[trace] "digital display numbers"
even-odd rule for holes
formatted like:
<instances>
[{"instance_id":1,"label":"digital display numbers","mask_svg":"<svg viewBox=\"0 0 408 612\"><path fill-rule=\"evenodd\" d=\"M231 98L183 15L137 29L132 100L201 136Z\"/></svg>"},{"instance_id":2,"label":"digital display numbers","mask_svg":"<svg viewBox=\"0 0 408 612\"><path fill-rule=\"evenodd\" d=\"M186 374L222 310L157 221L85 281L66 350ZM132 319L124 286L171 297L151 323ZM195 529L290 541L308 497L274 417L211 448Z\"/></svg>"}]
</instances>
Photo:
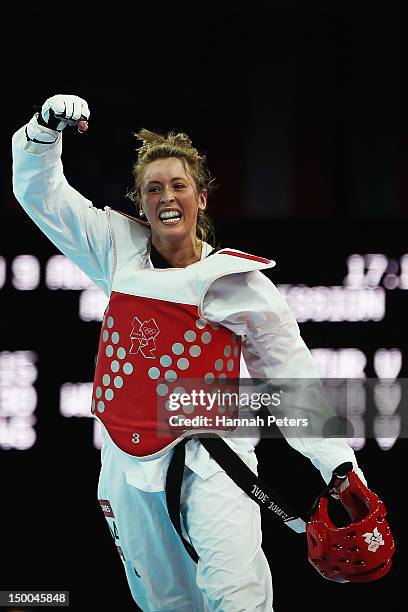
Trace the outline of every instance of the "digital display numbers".
<instances>
[{"instance_id":1,"label":"digital display numbers","mask_svg":"<svg viewBox=\"0 0 408 612\"><path fill-rule=\"evenodd\" d=\"M35 384L38 374L37 362L38 358L36 351L21 350L12 352L8 351L0 351L0 448L25 450L33 446L36 440L36 433L35 429L36 419L35 412L37 405L37 395Z\"/></svg>"},{"instance_id":2,"label":"digital display numbers","mask_svg":"<svg viewBox=\"0 0 408 612\"><path fill-rule=\"evenodd\" d=\"M408 253L397 259L378 254L351 254L346 261L347 273L338 286L280 284L276 286L288 302L298 322L381 322L386 316L386 296L389 291L408 289ZM0 355L0 449L28 450L36 443L36 407L41 398L37 397L36 382L41 364L39 347L26 350L1 350ZM35 255L21 254L8 261L0 256L0 289L4 290L9 276L11 289L20 292L33 291L44 286L51 291L79 291L78 308L78 319L84 322L101 321L109 299L78 267L62 254L52 255L43 266ZM374 382L373 394L376 411L372 424L373 435L382 449L387 450L392 447L401 431L401 417L399 413L401 401L401 387L398 380L404 357L400 348L379 348L374 353L372 367L377 378ZM365 415L366 411L367 391L364 381L369 357L360 347L315 348L311 351L322 379L358 379L362 382L353 386L347 417L353 425L354 437L348 441L355 450L363 448L367 436ZM59 388L59 410L62 417L93 418L90 411L92 382L66 381ZM96 449L101 447L100 424L94 419L93 443ZM331 404L336 408L336 391L335 384L329 392ZM241 376L249 376L245 371Z\"/></svg>"}]
</instances>

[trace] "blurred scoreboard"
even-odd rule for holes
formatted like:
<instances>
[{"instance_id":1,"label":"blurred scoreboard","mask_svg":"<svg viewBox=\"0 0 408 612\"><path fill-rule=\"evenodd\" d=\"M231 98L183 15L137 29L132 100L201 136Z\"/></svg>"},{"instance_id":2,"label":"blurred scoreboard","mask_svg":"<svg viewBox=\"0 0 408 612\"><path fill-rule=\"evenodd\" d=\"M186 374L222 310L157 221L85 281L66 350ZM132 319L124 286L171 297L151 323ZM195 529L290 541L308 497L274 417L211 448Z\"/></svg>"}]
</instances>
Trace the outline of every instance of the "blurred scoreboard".
<instances>
[{"instance_id":1,"label":"blurred scoreboard","mask_svg":"<svg viewBox=\"0 0 408 612\"><path fill-rule=\"evenodd\" d=\"M39 421L53 409L62 418L91 418L92 373L99 333L99 327L108 299L65 255L54 254L42 259L33 254L22 253L8 258L0 256L0 290L3 306L0 353L0 449L22 451L36 446ZM317 364L321 377L331 381L330 400L336 405L336 380L354 379L347 417L352 421L354 435L348 441L356 451L363 447L368 435L372 435L383 450L389 450L403 431L404 377L407 357L403 334L387 334L383 330L402 323L401 316L405 308L395 308L396 300L405 304L408 294L408 253L394 259L383 253L350 253L342 263L341 273L335 285L277 283L278 288L289 304L303 331L308 323L314 326L306 341ZM353 330L368 329L370 350L360 338L353 344ZM96 449L101 445L99 423L93 419L93 443ZM322 338L323 324L332 345L320 346L309 338ZM318 282L319 269L312 273ZM388 337L393 337L394 345L389 346ZM380 323L383 331L375 331ZM43 385L37 384L42 375ZM370 411L367 403L370 392Z\"/></svg>"}]
</instances>

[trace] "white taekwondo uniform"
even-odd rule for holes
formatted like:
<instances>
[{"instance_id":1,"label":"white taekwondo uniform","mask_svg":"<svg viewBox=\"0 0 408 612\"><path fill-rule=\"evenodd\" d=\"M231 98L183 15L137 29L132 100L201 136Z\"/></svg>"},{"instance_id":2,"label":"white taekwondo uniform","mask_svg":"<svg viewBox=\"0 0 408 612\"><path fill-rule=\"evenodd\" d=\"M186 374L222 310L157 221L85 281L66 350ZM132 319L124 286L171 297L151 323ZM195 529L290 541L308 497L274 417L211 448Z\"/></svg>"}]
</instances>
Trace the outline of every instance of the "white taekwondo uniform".
<instances>
[{"instance_id":1,"label":"white taekwondo uniform","mask_svg":"<svg viewBox=\"0 0 408 612\"><path fill-rule=\"evenodd\" d=\"M197 566L188 555L167 514L164 484L176 437L160 439L155 435L155 410L157 399L168 397L169 385L184 377L237 377L241 347L250 376L265 379L319 379L317 369L300 335L298 326L285 300L260 269L272 267L274 262L227 248L207 258L212 247L204 243L201 261L182 269L153 269L150 257L150 228L108 207L101 211L68 184L61 163L62 135L37 125L36 116L13 136L13 186L16 199L48 238L111 298L102 325L91 411L102 424L103 442L98 497L123 562L132 595L143 611L198 612L207 610L225 612L272 611L272 583L269 567L261 546L260 509L225 473L196 438L188 441L181 499L182 530L200 556ZM334 468L349 460L363 480L353 450L340 438L306 438L288 436L287 443L311 460L327 483ZM252 442L246 438L223 437L250 469L257 474L257 461ZM26 139L29 135L40 132L55 136L55 143L43 144ZM304 416L313 411L313 406L304 406Z\"/></svg>"}]
</instances>

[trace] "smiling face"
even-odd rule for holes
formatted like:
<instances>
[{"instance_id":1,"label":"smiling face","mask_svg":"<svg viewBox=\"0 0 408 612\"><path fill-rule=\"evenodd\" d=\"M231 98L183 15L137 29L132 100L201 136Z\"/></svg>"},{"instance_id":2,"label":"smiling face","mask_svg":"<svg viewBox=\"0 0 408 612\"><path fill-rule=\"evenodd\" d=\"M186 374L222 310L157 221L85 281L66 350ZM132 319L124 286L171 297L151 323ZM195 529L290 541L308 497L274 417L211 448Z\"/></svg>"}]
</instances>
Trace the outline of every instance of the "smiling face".
<instances>
[{"instance_id":1,"label":"smiling face","mask_svg":"<svg viewBox=\"0 0 408 612\"><path fill-rule=\"evenodd\" d=\"M206 209L207 191L198 193L192 176L187 172L180 158L171 157L164 159L158 159L148 164L141 183L141 206L151 227L153 244L163 241L176 243L196 242L196 228L198 211Z\"/></svg>"}]
</instances>

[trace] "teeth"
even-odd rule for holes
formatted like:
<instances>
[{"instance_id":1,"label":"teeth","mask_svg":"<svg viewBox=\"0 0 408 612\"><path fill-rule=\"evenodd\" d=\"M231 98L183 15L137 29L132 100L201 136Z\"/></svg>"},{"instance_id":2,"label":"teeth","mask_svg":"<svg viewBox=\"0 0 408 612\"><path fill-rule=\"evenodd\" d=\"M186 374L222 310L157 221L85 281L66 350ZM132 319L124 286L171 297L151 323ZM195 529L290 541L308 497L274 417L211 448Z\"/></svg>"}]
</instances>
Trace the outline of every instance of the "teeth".
<instances>
[{"instance_id":1,"label":"teeth","mask_svg":"<svg viewBox=\"0 0 408 612\"><path fill-rule=\"evenodd\" d=\"M180 212L175 210L172 210L168 211L162 211L159 216L160 220L162 220L163 223L168 224L174 224L178 223L182 216Z\"/></svg>"},{"instance_id":2,"label":"teeth","mask_svg":"<svg viewBox=\"0 0 408 612\"><path fill-rule=\"evenodd\" d=\"M164 211L160 213L159 218L163 220L164 219L181 218L181 213L177 211Z\"/></svg>"},{"instance_id":3,"label":"teeth","mask_svg":"<svg viewBox=\"0 0 408 612\"><path fill-rule=\"evenodd\" d=\"M162 223L169 225L172 224L176 224L179 222L181 217L173 217L175 218L162 219Z\"/></svg>"}]
</instances>

